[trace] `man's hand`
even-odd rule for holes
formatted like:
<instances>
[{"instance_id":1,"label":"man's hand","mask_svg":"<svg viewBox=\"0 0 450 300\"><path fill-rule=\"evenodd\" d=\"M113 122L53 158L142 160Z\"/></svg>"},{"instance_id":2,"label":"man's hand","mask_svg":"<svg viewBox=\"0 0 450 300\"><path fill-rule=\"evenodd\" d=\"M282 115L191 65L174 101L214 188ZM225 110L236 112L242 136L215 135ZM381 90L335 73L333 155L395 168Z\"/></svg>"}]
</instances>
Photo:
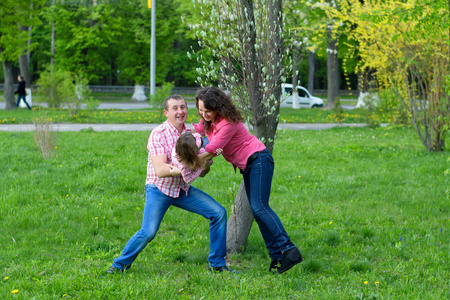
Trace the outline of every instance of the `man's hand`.
<instances>
[{"instance_id":1,"label":"man's hand","mask_svg":"<svg viewBox=\"0 0 450 300\"><path fill-rule=\"evenodd\" d=\"M171 165L172 166L169 166L171 176L173 177L176 176L180 176L181 174L180 170L176 167Z\"/></svg>"}]
</instances>

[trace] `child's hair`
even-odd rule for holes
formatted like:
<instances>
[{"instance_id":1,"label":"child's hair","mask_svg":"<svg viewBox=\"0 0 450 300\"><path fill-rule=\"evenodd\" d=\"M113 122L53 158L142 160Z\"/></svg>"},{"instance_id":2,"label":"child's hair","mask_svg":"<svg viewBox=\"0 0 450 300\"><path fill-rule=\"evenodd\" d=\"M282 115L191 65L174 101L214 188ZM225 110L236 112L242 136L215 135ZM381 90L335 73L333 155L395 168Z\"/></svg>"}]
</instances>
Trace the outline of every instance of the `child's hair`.
<instances>
[{"instance_id":1,"label":"child's hair","mask_svg":"<svg viewBox=\"0 0 450 300\"><path fill-rule=\"evenodd\" d=\"M177 141L175 146L175 150L179 160L187 167L191 168L193 170L197 169L201 167L201 162L197 155L198 152L202 145L202 139L198 133L193 134L192 132L187 132L182 134ZM193 135L199 135L197 137Z\"/></svg>"}]
</instances>

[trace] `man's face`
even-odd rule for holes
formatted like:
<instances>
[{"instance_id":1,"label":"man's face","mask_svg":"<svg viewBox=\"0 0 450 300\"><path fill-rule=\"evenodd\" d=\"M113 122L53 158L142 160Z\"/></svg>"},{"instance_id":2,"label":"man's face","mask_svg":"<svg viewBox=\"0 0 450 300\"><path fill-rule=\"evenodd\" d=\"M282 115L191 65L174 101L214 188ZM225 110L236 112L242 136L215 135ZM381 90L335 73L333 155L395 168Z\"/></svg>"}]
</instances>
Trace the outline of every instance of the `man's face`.
<instances>
[{"instance_id":1,"label":"man's face","mask_svg":"<svg viewBox=\"0 0 450 300\"><path fill-rule=\"evenodd\" d=\"M168 109L169 110L164 110L164 114L172 125L177 128L185 123L187 117L188 109L187 104L185 100L181 100L169 99L167 103Z\"/></svg>"}]
</instances>

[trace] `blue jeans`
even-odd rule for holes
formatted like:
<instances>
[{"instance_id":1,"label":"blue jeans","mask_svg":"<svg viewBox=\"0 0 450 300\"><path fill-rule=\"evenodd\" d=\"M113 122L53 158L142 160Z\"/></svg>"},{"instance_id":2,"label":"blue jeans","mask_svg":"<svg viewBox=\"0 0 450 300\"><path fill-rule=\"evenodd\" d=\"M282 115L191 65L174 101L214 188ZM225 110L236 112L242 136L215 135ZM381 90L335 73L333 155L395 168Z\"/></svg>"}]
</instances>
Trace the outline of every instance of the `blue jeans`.
<instances>
[{"instance_id":1,"label":"blue jeans","mask_svg":"<svg viewBox=\"0 0 450 300\"><path fill-rule=\"evenodd\" d=\"M208 258L210 267L218 267L225 266L226 246L227 214L226 209L206 193L192 186L191 185L188 196L184 190L180 190L180 194L178 198L173 198L168 196L163 193L153 184L149 184L145 186L146 198L141 229L133 235L124 248L122 254L114 260L113 266L122 269L128 269L139 254L154 238L160 226L162 220L166 212L171 205L175 206L200 215L210 220L210 252Z\"/></svg>"},{"instance_id":2,"label":"blue jeans","mask_svg":"<svg viewBox=\"0 0 450 300\"><path fill-rule=\"evenodd\" d=\"M19 95L17 96L16 107L18 107L20 103L21 98L27 106L30 111L31 109L31 108L29 104L27 103L26 99L26 95Z\"/></svg>"},{"instance_id":3,"label":"blue jeans","mask_svg":"<svg viewBox=\"0 0 450 300\"><path fill-rule=\"evenodd\" d=\"M244 171L242 171L247 197L249 201L253 215L258 225L263 238L272 260L282 260L282 253L295 247L286 232L277 214L270 208L269 203L272 179L274 170L274 159L269 151L265 148L261 153L254 161L250 163Z\"/></svg>"}]
</instances>

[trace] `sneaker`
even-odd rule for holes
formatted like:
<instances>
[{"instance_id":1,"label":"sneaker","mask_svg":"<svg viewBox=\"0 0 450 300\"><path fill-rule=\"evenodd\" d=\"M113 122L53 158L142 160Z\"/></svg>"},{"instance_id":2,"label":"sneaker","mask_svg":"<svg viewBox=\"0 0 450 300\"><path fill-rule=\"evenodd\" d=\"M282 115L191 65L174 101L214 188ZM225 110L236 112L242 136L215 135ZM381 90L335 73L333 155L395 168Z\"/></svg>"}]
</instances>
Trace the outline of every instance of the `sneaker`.
<instances>
[{"instance_id":1,"label":"sneaker","mask_svg":"<svg viewBox=\"0 0 450 300\"><path fill-rule=\"evenodd\" d=\"M269 268L269 272L276 272L281 265L281 260L272 260Z\"/></svg>"},{"instance_id":2,"label":"sneaker","mask_svg":"<svg viewBox=\"0 0 450 300\"><path fill-rule=\"evenodd\" d=\"M281 266L277 269L278 273L283 273L291 268L297 264L302 262L302 257L300 252L296 247L291 249L284 252L283 254Z\"/></svg>"},{"instance_id":3,"label":"sneaker","mask_svg":"<svg viewBox=\"0 0 450 300\"><path fill-rule=\"evenodd\" d=\"M118 268L114 266L111 266L106 272L107 274L111 274L120 273L124 271L123 269Z\"/></svg>"},{"instance_id":4,"label":"sneaker","mask_svg":"<svg viewBox=\"0 0 450 300\"><path fill-rule=\"evenodd\" d=\"M226 271L232 273L236 273L238 272L234 270L230 268L229 268L226 266L222 266L220 267L210 267L210 270L214 272L221 272Z\"/></svg>"}]
</instances>

